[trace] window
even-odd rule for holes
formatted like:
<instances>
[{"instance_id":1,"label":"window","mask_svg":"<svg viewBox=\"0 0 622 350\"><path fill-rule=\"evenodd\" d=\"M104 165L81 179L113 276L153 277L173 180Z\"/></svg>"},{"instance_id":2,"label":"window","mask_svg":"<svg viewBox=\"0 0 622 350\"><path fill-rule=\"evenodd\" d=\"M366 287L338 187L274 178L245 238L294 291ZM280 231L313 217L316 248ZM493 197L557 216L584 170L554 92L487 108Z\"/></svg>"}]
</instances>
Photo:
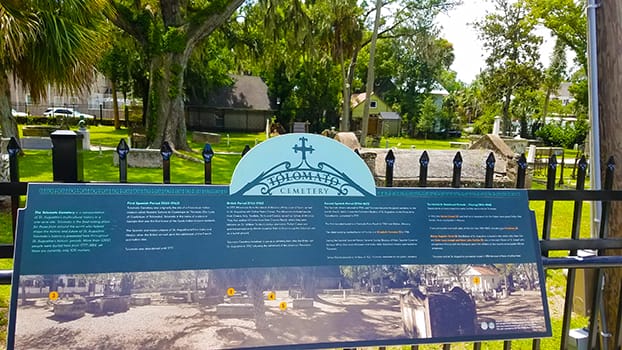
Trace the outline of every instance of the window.
<instances>
[{"instance_id":1,"label":"window","mask_svg":"<svg viewBox=\"0 0 622 350\"><path fill-rule=\"evenodd\" d=\"M377 108L377 101L371 101L370 104L370 108Z\"/></svg>"}]
</instances>

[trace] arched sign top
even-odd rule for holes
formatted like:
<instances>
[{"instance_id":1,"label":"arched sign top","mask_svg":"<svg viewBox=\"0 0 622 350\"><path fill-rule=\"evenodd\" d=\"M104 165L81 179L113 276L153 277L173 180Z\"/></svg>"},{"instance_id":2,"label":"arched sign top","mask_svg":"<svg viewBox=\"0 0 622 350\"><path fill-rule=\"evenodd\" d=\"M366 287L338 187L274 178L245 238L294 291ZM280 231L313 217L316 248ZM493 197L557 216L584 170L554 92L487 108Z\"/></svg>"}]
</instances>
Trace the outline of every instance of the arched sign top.
<instances>
[{"instance_id":1,"label":"arched sign top","mask_svg":"<svg viewBox=\"0 0 622 350\"><path fill-rule=\"evenodd\" d=\"M229 194L272 196L375 196L376 190L374 179L372 174L365 162L354 152L344 145L327 137L313 134L293 133L272 138L255 147L241 159L233 174Z\"/></svg>"}]
</instances>

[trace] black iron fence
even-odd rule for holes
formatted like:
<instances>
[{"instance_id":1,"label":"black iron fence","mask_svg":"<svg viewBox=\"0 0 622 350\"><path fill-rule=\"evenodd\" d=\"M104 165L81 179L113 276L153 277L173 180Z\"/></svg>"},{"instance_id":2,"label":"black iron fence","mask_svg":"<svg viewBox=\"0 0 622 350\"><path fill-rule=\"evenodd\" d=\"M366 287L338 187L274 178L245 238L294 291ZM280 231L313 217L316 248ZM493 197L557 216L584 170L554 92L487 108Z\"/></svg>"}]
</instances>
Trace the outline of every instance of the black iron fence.
<instances>
[{"instance_id":1,"label":"black iron fence","mask_svg":"<svg viewBox=\"0 0 622 350\"><path fill-rule=\"evenodd\" d=\"M611 250L622 249L622 239L609 237L608 221L611 214L611 202L622 201L622 191L613 189L614 161L611 157L606 165L604 187L600 190L586 190L585 186L588 164L584 156L576 164L576 189L556 189L556 178L558 163L556 157L553 153L548 160L546 176L546 189L540 190L527 189L529 201L544 201L544 215L541 230L540 248L545 269L568 269L566 291L559 349L566 349L572 314L573 299L577 270L591 268L594 272L591 287L590 313L588 339L589 349L608 349L608 341L613 337L614 350L622 348L622 312L618 306L615 330L608 330L605 321L603 299L604 267L622 267L622 255L607 255ZM18 156L21 150L16 140L12 139L8 146L10 169L10 182L0 182L0 195L10 196L14 234L17 212L20 205L20 196L26 195L28 183L19 181ZM552 239L551 234L554 203L561 201L574 201L572 220L567 238L559 239ZM602 207L598 237L588 238L580 238L580 225L584 202L600 203ZM127 156L130 150L125 141L121 140L116 148L119 158L119 183L127 183ZM170 184L170 159L173 153L168 143L164 142L160 151L163 162L163 183ZM462 155L458 151L453 161L451 188L461 188ZM211 184L213 151L210 145L206 144L202 153L205 165L204 180L205 184ZM495 158L492 151L483 165L485 172L484 188L493 188ZM385 158L386 167L385 182L386 187L393 187L393 173L397 159L390 149ZM432 161L424 151L419 160L420 168L418 186L427 187L428 167ZM518 169L516 188L525 188L528 164L523 154L517 161ZM14 244L0 245L0 258L13 258ZM11 284L12 271L0 271L0 284ZM549 257L549 252L562 251L569 253L564 257ZM579 256L578 251L589 250L596 252L591 256ZM532 349L540 349L540 340L533 339ZM511 349L512 341L504 341L503 349ZM481 349L482 343L475 342L472 349ZM451 344L443 344L443 350L451 350ZM247 145L242 152L242 157L251 149ZM418 345L412 345L411 349L418 349Z\"/></svg>"}]
</instances>

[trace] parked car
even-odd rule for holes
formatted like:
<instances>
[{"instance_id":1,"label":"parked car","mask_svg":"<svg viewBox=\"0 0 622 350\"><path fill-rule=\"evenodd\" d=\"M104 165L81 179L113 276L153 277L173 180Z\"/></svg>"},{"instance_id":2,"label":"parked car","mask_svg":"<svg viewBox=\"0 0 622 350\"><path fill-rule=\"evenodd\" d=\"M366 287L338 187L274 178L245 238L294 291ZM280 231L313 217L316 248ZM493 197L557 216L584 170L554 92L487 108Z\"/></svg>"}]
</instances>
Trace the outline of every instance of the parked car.
<instances>
[{"instance_id":1,"label":"parked car","mask_svg":"<svg viewBox=\"0 0 622 350\"><path fill-rule=\"evenodd\" d=\"M27 117L28 115L27 113L23 112L19 112L14 109L11 109L12 115L14 117Z\"/></svg>"},{"instance_id":2,"label":"parked car","mask_svg":"<svg viewBox=\"0 0 622 350\"><path fill-rule=\"evenodd\" d=\"M89 114L83 113L80 112L71 108L57 107L47 108L43 115L49 117L51 116L56 117L71 117L87 119L94 119L94 116Z\"/></svg>"}]
</instances>

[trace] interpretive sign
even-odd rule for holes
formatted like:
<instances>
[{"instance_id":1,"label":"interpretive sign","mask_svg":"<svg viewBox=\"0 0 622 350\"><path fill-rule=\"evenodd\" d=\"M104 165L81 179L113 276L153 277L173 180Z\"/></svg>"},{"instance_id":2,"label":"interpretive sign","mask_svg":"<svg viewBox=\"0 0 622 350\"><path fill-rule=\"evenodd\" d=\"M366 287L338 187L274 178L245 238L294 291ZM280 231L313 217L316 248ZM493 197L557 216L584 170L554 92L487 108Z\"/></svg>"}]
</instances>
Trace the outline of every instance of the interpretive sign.
<instances>
[{"instance_id":1,"label":"interpretive sign","mask_svg":"<svg viewBox=\"0 0 622 350\"><path fill-rule=\"evenodd\" d=\"M239 162L229 186L61 184L29 184L27 208L20 212L8 336L8 348L85 348L162 349L303 348L342 347L544 337L551 334L537 237L525 190L376 188L368 167L354 152L327 137L305 134L289 134L260 143Z\"/></svg>"}]
</instances>

